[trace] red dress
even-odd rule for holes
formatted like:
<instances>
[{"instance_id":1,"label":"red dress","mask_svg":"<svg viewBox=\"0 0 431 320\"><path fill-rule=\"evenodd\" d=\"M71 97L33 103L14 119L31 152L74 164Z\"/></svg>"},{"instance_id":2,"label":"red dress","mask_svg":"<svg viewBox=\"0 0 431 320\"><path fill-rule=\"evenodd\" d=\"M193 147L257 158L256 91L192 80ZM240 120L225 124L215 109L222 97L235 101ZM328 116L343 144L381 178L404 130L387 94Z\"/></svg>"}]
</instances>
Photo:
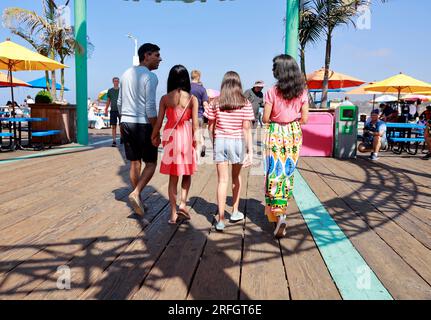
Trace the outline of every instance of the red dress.
<instances>
[{"instance_id":1,"label":"red dress","mask_svg":"<svg viewBox=\"0 0 431 320\"><path fill-rule=\"evenodd\" d=\"M192 109L188 108L184 113L184 107L178 106L176 107L167 107L166 112L167 122L163 131L162 138L162 142L164 149L163 157L161 162L160 173L168 175L180 176L185 175L193 175L197 170L196 151L193 145L193 131L191 119L192 119Z\"/></svg>"}]
</instances>

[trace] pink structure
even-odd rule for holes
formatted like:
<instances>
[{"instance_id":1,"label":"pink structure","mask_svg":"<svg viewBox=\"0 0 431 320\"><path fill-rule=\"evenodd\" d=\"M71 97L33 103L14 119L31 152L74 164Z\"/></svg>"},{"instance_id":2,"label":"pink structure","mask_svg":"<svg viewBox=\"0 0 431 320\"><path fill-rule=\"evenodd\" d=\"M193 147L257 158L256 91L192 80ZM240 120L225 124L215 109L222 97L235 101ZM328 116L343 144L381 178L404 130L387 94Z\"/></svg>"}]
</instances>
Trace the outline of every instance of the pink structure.
<instances>
[{"instance_id":1,"label":"pink structure","mask_svg":"<svg viewBox=\"0 0 431 320\"><path fill-rule=\"evenodd\" d=\"M300 156L307 157L333 157L334 135L334 114L327 112L310 112L309 116L309 120L307 124L302 126L303 134L303 144Z\"/></svg>"}]
</instances>

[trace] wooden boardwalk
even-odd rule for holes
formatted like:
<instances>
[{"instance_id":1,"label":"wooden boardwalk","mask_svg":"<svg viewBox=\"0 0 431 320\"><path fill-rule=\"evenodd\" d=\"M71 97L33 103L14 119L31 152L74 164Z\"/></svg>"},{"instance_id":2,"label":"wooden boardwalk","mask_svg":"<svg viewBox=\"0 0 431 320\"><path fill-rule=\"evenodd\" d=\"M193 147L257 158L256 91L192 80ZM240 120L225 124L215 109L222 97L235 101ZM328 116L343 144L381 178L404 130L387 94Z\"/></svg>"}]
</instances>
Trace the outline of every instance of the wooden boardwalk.
<instances>
[{"instance_id":1,"label":"wooden boardwalk","mask_svg":"<svg viewBox=\"0 0 431 320\"><path fill-rule=\"evenodd\" d=\"M217 233L212 226L213 215L216 211L216 175L213 165L202 165L193 180L189 205L192 209L192 220L175 227L168 224L167 176L156 174L144 193L145 202L151 208L146 217L151 223L146 227L136 219L126 201L128 193L128 166L120 149L108 147L109 143L82 149L71 149L61 154L9 163L0 165L0 299L243 299L343 299L342 293L330 270L330 262L323 259L321 251L295 202L290 206L288 235L279 242L272 238L273 227L263 215L263 176L252 169L243 171L243 189L240 209L246 213L246 221L236 224L228 224L225 233ZM315 158L301 158L300 172L314 193L389 293L393 299L431 299L431 181L430 162L421 161L418 157L395 157L388 154L375 164L361 158L350 161ZM57 285L61 265L70 268L71 290L58 290Z\"/></svg>"}]
</instances>

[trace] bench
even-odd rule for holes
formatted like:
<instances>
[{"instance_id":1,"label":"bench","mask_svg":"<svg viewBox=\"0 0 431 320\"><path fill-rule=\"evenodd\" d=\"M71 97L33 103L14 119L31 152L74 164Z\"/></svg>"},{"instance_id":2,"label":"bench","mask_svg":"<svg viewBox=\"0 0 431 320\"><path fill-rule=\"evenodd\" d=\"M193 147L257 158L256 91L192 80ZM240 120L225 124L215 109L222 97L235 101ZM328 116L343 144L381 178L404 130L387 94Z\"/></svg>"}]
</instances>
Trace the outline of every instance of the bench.
<instances>
[{"instance_id":1,"label":"bench","mask_svg":"<svg viewBox=\"0 0 431 320\"><path fill-rule=\"evenodd\" d=\"M13 133L0 133L0 138L4 138L7 137L5 138L9 137L13 137Z\"/></svg>"},{"instance_id":2,"label":"bench","mask_svg":"<svg viewBox=\"0 0 431 320\"><path fill-rule=\"evenodd\" d=\"M423 138L391 138L389 139L393 142L405 142L416 143L420 143L425 142L425 139Z\"/></svg>"},{"instance_id":3,"label":"bench","mask_svg":"<svg viewBox=\"0 0 431 320\"><path fill-rule=\"evenodd\" d=\"M425 148L425 140L423 135L425 127L426 126L418 124L410 123L387 123L388 132L387 133L387 137L390 147L395 154L400 154L404 151L412 155L416 155L418 153L419 145L423 143L423 151Z\"/></svg>"},{"instance_id":4,"label":"bench","mask_svg":"<svg viewBox=\"0 0 431 320\"><path fill-rule=\"evenodd\" d=\"M31 136L34 137L50 137L50 139L49 148L53 147L52 146L51 140L52 136L60 134L62 132L59 130L47 130L45 131L36 131L31 133ZM40 149L42 150L45 149L45 146L43 142L42 141Z\"/></svg>"},{"instance_id":5,"label":"bench","mask_svg":"<svg viewBox=\"0 0 431 320\"><path fill-rule=\"evenodd\" d=\"M14 133L6 132L0 132L0 152L2 149L2 143L3 143L2 139L5 138L10 138L9 150L11 150L12 149L13 143L12 139L14 135L12 134Z\"/></svg>"}]
</instances>

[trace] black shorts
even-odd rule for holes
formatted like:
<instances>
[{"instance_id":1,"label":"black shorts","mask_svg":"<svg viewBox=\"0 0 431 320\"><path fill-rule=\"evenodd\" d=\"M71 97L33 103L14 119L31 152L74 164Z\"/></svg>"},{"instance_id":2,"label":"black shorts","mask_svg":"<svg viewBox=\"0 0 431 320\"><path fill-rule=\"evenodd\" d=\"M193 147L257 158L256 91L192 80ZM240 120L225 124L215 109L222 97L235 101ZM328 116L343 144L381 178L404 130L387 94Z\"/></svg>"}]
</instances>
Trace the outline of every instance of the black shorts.
<instances>
[{"instance_id":1,"label":"black shorts","mask_svg":"<svg viewBox=\"0 0 431 320\"><path fill-rule=\"evenodd\" d=\"M121 118L119 112L117 111L110 111L110 124L111 126L116 125L121 122Z\"/></svg>"},{"instance_id":2,"label":"black shorts","mask_svg":"<svg viewBox=\"0 0 431 320\"><path fill-rule=\"evenodd\" d=\"M121 122L120 128L123 141L125 148L126 158L130 161L136 161L141 160L147 163L157 163L158 155L158 148L153 145L151 141L151 137L153 128L151 124L122 123Z\"/></svg>"}]
</instances>

